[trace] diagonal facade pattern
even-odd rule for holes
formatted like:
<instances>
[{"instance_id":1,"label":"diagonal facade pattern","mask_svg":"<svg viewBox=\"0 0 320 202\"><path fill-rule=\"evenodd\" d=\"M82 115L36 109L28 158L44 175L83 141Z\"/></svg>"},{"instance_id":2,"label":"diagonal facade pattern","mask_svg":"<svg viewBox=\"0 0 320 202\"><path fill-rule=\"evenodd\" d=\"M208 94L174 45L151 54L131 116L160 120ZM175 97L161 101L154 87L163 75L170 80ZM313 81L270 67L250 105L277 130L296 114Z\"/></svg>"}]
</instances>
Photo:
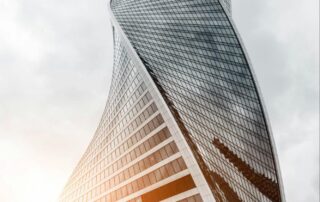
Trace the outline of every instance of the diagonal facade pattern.
<instances>
[{"instance_id":1,"label":"diagonal facade pattern","mask_svg":"<svg viewBox=\"0 0 320 202\"><path fill-rule=\"evenodd\" d=\"M255 79L242 44L231 19L231 0L185 0L181 1L169 0L112 0L110 4L110 14L114 32L114 61L113 78L105 110L95 136L71 176L60 198L61 201L227 201L284 201L278 164L271 133L265 114Z\"/></svg>"}]
</instances>

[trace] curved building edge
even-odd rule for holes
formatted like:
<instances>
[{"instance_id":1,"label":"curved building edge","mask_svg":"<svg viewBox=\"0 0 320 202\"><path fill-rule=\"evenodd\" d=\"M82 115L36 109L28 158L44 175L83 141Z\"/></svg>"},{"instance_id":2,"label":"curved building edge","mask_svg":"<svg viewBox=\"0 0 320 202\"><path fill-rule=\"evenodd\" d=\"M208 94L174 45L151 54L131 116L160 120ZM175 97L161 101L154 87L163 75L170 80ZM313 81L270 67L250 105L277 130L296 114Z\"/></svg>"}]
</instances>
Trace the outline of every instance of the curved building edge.
<instances>
[{"instance_id":1,"label":"curved building edge","mask_svg":"<svg viewBox=\"0 0 320 202\"><path fill-rule=\"evenodd\" d=\"M136 63L137 67L140 71L141 74L145 76L145 82L150 84L149 88L161 113L180 151L191 175L201 196L203 201L208 202L214 202L216 198L214 198L211 190L203 174L193 153L185 139L170 110L167 104L163 98L161 93L138 55L124 32L113 14L111 7L111 0L107 7L110 20L112 25L117 33L121 35L123 41L129 50L128 51L132 58Z\"/></svg>"},{"instance_id":2,"label":"curved building edge","mask_svg":"<svg viewBox=\"0 0 320 202\"><path fill-rule=\"evenodd\" d=\"M227 17L231 25L233 30L234 30L236 35L244 54L250 70L250 72L254 81L254 85L256 89L264 117L266 124L268 132L272 150L276 167L276 171L278 179L278 182L281 194L281 199L283 202L287 201L285 199L285 195L283 182L282 177L280 166L278 152L277 154L277 149L274 138L271 125L270 122L269 116L267 112L266 107L257 78L256 74L255 72L247 50L245 46L242 38L235 24L231 15L227 15ZM226 13L228 13L223 5L222 7Z\"/></svg>"},{"instance_id":3,"label":"curved building edge","mask_svg":"<svg viewBox=\"0 0 320 202\"><path fill-rule=\"evenodd\" d=\"M254 82L254 86L258 95L259 102L261 106L263 114L263 117L265 121L270 142L272 150L273 158L276 170L276 173L278 180L280 192L281 200L285 202L285 197L282 178L279 160L277 153L276 145L274 140L268 114L266 108L260 88L249 56L242 39L236 26L232 18L229 10L223 5L224 3L219 0L219 2L224 11L228 15L226 15L236 35L237 39L244 54L253 80ZM120 32L122 36L125 40L126 45L130 48L130 51L133 55L135 60L139 61L140 70L142 70L147 77L147 79L153 84L153 88L156 92L157 96L161 99L162 104L166 107L166 113L169 113L178 130L180 131L180 134L183 138L183 135L181 131L173 117L173 115L167 105L167 104L163 98L161 93L138 55L124 32L112 12L111 5L112 0L108 4L108 9L110 17L112 23ZM189 145L186 142L186 144L190 151L192 153Z\"/></svg>"},{"instance_id":4,"label":"curved building edge","mask_svg":"<svg viewBox=\"0 0 320 202\"><path fill-rule=\"evenodd\" d=\"M111 0L107 4L108 14L112 25L114 45L115 45L115 34L121 42L128 55L132 61L140 75L142 76L147 88L152 96L154 102L158 108L158 110L162 116L167 127L172 135L172 137L178 148L181 155L187 166L186 174L187 173L192 176L192 178L196 186L193 190L193 193L200 195L203 201L215 201L214 195L210 183L206 177L206 172L201 165L201 159L197 158L197 154L185 133L184 128L181 128L180 123L177 119L175 111L172 111L171 104L167 102L166 96L163 93L161 88L159 88L157 81L154 79L137 52L114 15L111 6ZM237 40L244 55L244 59L246 60L248 68L254 82L254 87L257 93L258 99L262 110L263 118L265 122L274 163L276 176L277 177L281 201L285 201L285 197L284 192L279 161L270 123L259 85L256 76L246 49L239 33L227 8L223 6L221 0L219 1L231 25L231 29L233 29ZM139 193L135 193L133 197L130 195L120 200L130 200ZM89 145L89 147L96 137L98 133L95 133ZM80 160L79 164L86 159L82 157ZM109 92L108 100L111 95L113 94ZM99 128L102 122L100 121L98 128ZM102 119L105 117L102 114ZM174 197L168 200L174 199Z\"/></svg>"}]
</instances>

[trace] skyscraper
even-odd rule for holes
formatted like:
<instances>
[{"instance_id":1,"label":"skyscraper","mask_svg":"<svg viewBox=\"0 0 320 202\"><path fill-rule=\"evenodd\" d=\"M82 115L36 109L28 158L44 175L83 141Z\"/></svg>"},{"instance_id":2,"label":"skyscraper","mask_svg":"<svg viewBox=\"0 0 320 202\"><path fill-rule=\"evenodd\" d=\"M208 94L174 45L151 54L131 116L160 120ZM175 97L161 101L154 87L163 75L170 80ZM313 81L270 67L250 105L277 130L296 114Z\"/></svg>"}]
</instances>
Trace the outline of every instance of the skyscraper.
<instances>
[{"instance_id":1,"label":"skyscraper","mask_svg":"<svg viewBox=\"0 0 320 202\"><path fill-rule=\"evenodd\" d=\"M133 201L243 201L284 201L279 168L271 132L260 97L258 88L247 56L231 17L231 4L229 0L111 0L109 10L114 36L114 66L110 91L105 110L94 137L71 176L60 197L60 201Z\"/></svg>"}]
</instances>

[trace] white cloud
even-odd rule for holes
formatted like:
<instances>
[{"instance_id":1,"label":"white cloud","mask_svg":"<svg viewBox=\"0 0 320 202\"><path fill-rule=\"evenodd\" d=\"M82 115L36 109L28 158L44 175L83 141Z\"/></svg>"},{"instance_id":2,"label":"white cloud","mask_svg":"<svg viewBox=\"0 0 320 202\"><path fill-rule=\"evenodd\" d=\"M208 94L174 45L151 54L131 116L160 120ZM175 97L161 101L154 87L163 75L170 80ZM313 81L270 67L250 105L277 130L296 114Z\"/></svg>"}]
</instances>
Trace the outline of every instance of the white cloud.
<instances>
[{"instance_id":1,"label":"white cloud","mask_svg":"<svg viewBox=\"0 0 320 202\"><path fill-rule=\"evenodd\" d=\"M0 201L12 202L31 201L55 201L93 134L97 125L104 106L111 74L112 64L112 35L105 7L105 1L88 2L84 0L74 1L50 1L34 0L30 1L6 0L0 2L0 137Z\"/></svg>"}]
</instances>

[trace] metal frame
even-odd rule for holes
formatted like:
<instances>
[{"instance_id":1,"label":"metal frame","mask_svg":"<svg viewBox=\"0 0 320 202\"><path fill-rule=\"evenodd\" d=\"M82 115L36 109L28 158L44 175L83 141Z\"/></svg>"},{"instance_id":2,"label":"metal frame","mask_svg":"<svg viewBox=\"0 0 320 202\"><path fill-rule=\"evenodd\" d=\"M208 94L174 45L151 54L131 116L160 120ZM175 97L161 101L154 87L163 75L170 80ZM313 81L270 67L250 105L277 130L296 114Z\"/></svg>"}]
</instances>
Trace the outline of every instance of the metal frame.
<instances>
[{"instance_id":1,"label":"metal frame","mask_svg":"<svg viewBox=\"0 0 320 202\"><path fill-rule=\"evenodd\" d=\"M233 29L240 44L240 46L244 54L246 60L248 64L250 72L251 73L258 96L259 100L262 110L266 124L269 137L271 144L271 148L273 153L277 176L280 189L281 200L284 202L286 201L285 198L284 188L282 178L278 156L274 139L270 122L269 118L264 101L259 84L258 85L257 79L253 66L246 48L245 49L244 43L238 30L235 24L235 23L230 15L226 15ZM225 7L221 5L225 12L226 12ZM220 4L222 3L219 0Z\"/></svg>"},{"instance_id":2,"label":"metal frame","mask_svg":"<svg viewBox=\"0 0 320 202\"><path fill-rule=\"evenodd\" d=\"M183 158L194 181L196 185L196 188L204 201L215 202L215 200L211 190L188 144L183 135L166 103L157 87L146 68L127 37L117 21L111 9L111 0L108 6L109 16L114 29L120 36L122 40L127 48L128 53L135 64L139 72L145 80L144 80L163 118L176 143Z\"/></svg>"},{"instance_id":3,"label":"metal frame","mask_svg":"<svg viewBox=\"0 0 320 202\"><path fill-rule=\"evenodd\" d=\"M128 50L128 54L132 56L132 60L133 60L139 72L145 78L145 82L157 105L169 129L172 134L192 176L198 189L200 194L204 201L215 201L213 195L209 186L206 181L202 172L189 146L184 137L173 116L161 94L140 58L134 49L132 45L114 16L111 8L111 4L112 0L108 3L108 8L110 20L112 25L114 29L121 37ZM261 91L261 90L258 84L256 75L253 68L247 51L245 47L242 39L240 35L230 14L222 4L221 0L218 0L227 16L228 19L231 24L233 30L234 30L249 67L250 72L252 76L264 117L266 124L269 137L274 158L277 176L281 194L281 200L286 202L285 198L284 189L281 173L275 142L273 137L270 123L269 118Z\"/></svg>"}]
</instances>

